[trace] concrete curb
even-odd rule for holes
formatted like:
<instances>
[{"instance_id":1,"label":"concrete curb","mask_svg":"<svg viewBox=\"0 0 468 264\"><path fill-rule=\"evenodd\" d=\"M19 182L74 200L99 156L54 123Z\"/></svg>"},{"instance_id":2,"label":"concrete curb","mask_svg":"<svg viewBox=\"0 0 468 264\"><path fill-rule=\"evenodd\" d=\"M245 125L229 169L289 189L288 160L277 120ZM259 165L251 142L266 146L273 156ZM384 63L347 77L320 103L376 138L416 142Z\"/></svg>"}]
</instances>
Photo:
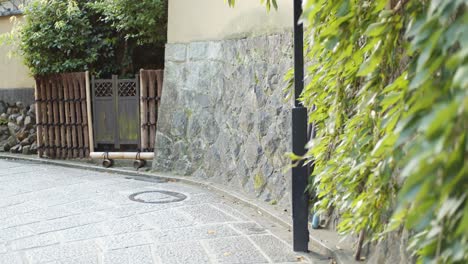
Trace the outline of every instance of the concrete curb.
<instances>
[{"instance_id":1,"label":"concrete curb","mask_svg":"<svg viewBox=\"0 0 468 264\"><path fill-rule=\"evenodd\" d=\"M30 162L48 164L52 165L85 170L119 174L124 174L128 176L132 176L157 179L170 180L204 188L236 201L265 215L278 224L287 229L292 229L292 223L284 219L276 213L255 201L244 197L234 192L227 190L218 184L201 181L192 178L184 177L168 174L149 172L130 171L126 169L112 168L104 168L96 165L88 164L80 164L73 162L58 160L41 159L41 158L23 156L0 153L0 159L21 160ZM339 264L358 263L363 263L361 262L357 262L347 253L332 249L312 236L310 236L310 243L313 249L318 251L318 253L330 256Z\"/></svg>"}]
</instances>

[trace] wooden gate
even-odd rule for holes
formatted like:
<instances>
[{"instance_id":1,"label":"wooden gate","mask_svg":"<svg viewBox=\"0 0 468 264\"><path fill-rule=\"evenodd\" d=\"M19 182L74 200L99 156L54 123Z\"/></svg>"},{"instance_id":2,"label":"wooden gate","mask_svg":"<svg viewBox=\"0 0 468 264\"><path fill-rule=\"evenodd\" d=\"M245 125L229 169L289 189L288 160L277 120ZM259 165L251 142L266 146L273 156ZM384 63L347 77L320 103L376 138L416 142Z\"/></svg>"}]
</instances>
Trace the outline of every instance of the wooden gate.
<instances>
[{"instance_id":1,"label":"wooden gate","mask_svg":"<svg viewBox=\"0 0 468 264\"><path fill-rule=\"evenodd\" d=\"M118 79L117 75L113 75L111 79L98 79L92 78L93 119L94 129L94 145L96 149L111 150L136 150L140 149L140 111L139 78L138 74L134 79Z\"/></svg>"}]
</instances>

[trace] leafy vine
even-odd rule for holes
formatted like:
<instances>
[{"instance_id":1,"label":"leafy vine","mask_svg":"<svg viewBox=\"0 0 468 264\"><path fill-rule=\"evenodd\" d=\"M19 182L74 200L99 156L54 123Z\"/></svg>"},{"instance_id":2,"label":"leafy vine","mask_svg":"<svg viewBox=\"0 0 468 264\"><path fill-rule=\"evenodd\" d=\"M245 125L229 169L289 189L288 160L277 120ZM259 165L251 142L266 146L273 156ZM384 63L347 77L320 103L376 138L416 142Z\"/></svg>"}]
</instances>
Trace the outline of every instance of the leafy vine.
<instances>
[{"instance_id":1,"label":"leafy vine","mask_svg":"<svg viewBox=\"0 0 468 264\"><path fill-rule=\"evenodd\" d=\"M317 138L310 142L307 160L315 162L315 173L311 176L314 183L310 188L317 194L316 207L320 209L337 208L342 218L337 230L343 233L365 233L374 239L381 238L384 233L403 225L415 233L409 247L417 256L420 263L465 263L468 259L468 204L467 200L468 180L467 162L468 82L468 35L465 30L468 24L467 2L458 0L434 1L402 0L398 1L308 0L304 5L303 21L309 26L307 52L307 58L312 62L308 69L308 82L301 99L305 106L317 108L309 116L310 122L314 122L318 128Z\"/></svg>"}]
</instances>

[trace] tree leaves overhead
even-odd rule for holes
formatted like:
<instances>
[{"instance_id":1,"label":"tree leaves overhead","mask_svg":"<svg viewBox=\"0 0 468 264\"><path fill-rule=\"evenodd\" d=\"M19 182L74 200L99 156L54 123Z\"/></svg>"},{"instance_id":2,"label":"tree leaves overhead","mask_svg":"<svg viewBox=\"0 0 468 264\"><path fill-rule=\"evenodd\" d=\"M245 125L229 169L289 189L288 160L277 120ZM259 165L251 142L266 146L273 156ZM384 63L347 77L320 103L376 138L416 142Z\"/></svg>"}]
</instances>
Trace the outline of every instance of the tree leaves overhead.
<instances>
[{"instance_id":1,"label":"tree leaves overhead","mask_svg":"<svg viewBox=\"0 0 468 264\"><path fill-rule=\"evenodd\" d=\"M154 50L163 47L166 41L167 21L167 0L154 0L144 1L122 0L115 1L105 0L32 0L25 8L25 23L17 24L14 31L1 37L0 42L17 42L22 57L33 75L41 75L53 73L90 70L97 74L134 74L133 55L135 49L144 45Z\"/></svg>"}]
</instances>

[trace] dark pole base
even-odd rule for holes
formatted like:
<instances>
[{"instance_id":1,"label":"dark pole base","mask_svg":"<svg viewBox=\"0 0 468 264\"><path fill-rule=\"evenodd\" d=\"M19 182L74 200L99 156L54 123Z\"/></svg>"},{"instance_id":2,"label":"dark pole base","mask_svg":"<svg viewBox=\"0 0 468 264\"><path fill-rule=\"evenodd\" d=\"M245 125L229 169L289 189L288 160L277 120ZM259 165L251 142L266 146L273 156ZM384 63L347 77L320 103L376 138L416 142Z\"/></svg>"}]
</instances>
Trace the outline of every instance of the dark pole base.
<instances>
[{"instance_id":1,"label":"dark pole base","mask_svg":"<svg viewBox=\"0 0 468 264\"><path fill-rule=\"evenodd\" d=\"M293 225L293 247L294 251L303 252L308 252L309 233L308 228L308 218L309 210L308 206L309 198L306 188L308 184L308 169L306 165L305 167L302 160L297 167L292 168L292 203ZM300 106L293 108L292 114L292 125L293 137L292 141L293 145L293 153L300 156L304 155L306 152L305 146L307 143L307 108Z\"/></svg>"}]
</instances>

